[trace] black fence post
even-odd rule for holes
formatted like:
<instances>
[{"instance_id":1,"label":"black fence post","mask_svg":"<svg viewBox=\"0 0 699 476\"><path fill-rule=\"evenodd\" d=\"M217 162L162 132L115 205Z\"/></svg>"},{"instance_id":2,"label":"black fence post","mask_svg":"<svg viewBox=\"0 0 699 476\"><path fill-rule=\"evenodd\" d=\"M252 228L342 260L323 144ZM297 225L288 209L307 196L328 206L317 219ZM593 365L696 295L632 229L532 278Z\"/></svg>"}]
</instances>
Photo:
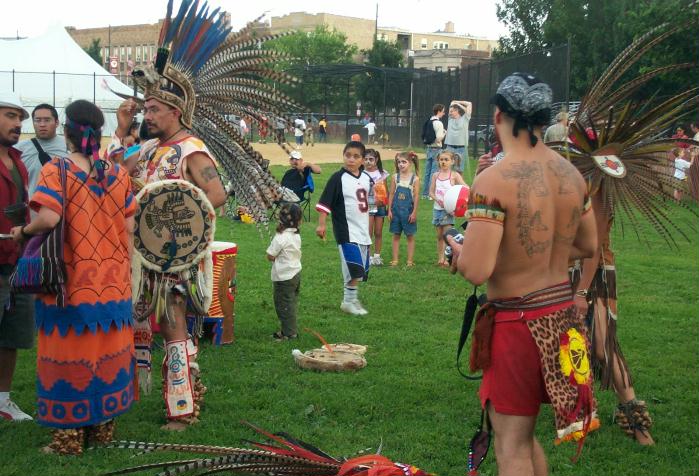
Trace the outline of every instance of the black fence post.
<instances>
[{"instance_id":1,"label":"black fence post","mask_svg":"<svg viewBox=\"0 0 699 476\"><path fill-rule=\"evenodd\" d=\"M351 78L348 78L347 83L347 106L346 115L345 134L346 136L345 141L348 142L350 137L348 123L349 123L350 107L350 84Z\"/></svg>"},{"instance_id":2,"label":"black fence post","mask_svg":"<svg viewBox=\"0 0 699 476\"><path fill-rule=\"evenodd\" d=\"M480 98L480 88L481 66L482 62L478 62L477 65L476 84L477 98L481 99ZM474 142L472 146L473 156L476 157L477 155L477 147L479 138L478 135L479 134L478 127L478 121L476 121L476 127L474 133ZM474 116L480 120L481 108L481 101L477 99L476 104L477 115L472 109L472 119Z\"/></svg>"},{"instance_id":3,"label":"black fence post","mask_svg":"<svg viewBox=\"0 0 699 476\"><path fill-rule=\"evenodd\" d=\"M12 91L15 92L15 71L13 68L12 73Z\"/></svg>"},{"instance_id":4,"label":"black fence post","mask_svg":"<svg viewBox=\"0 0 699 476\"><path fill-rule=\"evenodd\" d=\"M383 115L383 129L382 133L386 131L386 124L387 102L387 72L384 68L383 72L384 78L383 104L384 108Z\"/></svg>"},{"instance_id":5,"label":"black fence post","mask_svg":"<svg viewBox=\"0 0 699 476\"><path fill-rule=\"evenodd\" d=\"M565 87L566 107L566 111L570 111L570 55L571 37L569 34L568 38L566 54L566 78Z\"/></svg>"},{"instance_id":6,"label":"black fence post","mask_svg":"<svg viewBox=\"0 0 699 476\"><path fill-rule=\"evenodd\" d=\"M53 78L53 100L52 104L55 108L56 100L56 74L55 69L52 74Z\"/></svg>"},{"instance_id":7,"label":"black fence post","mask_svg":"<svg viewBox=\"0 0 699 476\"><path fill-rule=\"evenodd\" d=\"M97 104L96 103L96 74L97 73L93 72L93 103Z\"/></svg>"}]
</instances>

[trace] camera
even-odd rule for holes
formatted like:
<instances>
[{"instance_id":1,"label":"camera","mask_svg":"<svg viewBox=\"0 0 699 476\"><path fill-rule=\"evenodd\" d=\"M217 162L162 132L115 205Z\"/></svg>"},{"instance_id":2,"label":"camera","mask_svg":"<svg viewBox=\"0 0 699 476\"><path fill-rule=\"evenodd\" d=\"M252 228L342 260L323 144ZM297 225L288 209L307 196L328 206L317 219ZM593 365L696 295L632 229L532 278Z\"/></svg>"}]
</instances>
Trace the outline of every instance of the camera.
<instances>
[{"instance_id":1,"label":"camera","mask_svg":"<svg viewBox=\"0 0 699 476\"><path fill-rule=\"evenodd\" d=\"M463 234L459 232L456 228L451 228L446 230L443 236L444 241L448 244L447 237L452 236L457 243L462 244L464 239ZM452 261L452 250L451 246L447 244L444 251L444 255L448 263L451 265Z\"/></svg>"}]
</instances>

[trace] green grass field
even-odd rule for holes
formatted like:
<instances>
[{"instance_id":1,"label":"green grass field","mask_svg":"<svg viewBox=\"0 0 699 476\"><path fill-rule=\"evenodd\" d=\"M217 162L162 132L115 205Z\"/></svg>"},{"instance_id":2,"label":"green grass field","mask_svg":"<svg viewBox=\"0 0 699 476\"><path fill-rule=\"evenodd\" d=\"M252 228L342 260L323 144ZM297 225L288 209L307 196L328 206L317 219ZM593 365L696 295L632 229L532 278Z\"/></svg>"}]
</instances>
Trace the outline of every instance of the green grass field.
<instances>
[{"instance_id":1,"label":"green grass field","mask_svg":"<svg viewBox=\"0 0 699 476\"><path fill-rule=\"evenodd\" d=\"M220 348L204 342L200 354L204 383L209 387L200 423L179 434L159 430L164 421L159 379L154 372L155 389L117 421L117 439L239 445L243 439L257 436L238 422L245 419L271 431L286 431L336 456L353 456L358 451L383 445L383 454L392 459L413 464L440 475L465 474L466 445L478 423L480 411L476 393L478 384L464 380L455 370L455 354L465 298L470 289L465 281L435 267L435 242L431 219L431 201L421 201L415 268L373 267L370 280L361 286L360 295L370 315L355 318L339 312L342 289L337 249L333 241L321 242L314 234L317 217L302 226L303 264L299 327L313 328L331 342L350 342L368 345L368 366L359 372L339 374L302 371L295 366L290 352L294 347L304 350L319 346L316 338L303 331L298 340L276 344L270 336L277 328L269 274L270 266L263 255L270 239L252 226L220 219L216 238L239 244L236 344ZM699 332L697 323L699 294L697 238L673 251L648 227L643 234L650 244L642 244L628 231L624 239L615 230L614 247L618 254L620 340L634 377L638 397L648 401L654 421L655 447L641 448L610 422L616 399L611 392L597 392L603 427L588 438L579 463L571 464L574 445L553 446L553 417L549 407L542 408L537 431L554 475L698 475L699 431L699 360L696 354ZM32 423L15 424L0 422L0 473L4 475L90 475L177 455L144 455L133 458L131 451L95 449L78 458L43 455L38 450L50 441L49 430ZM34 413L35 379L35 351L20 352L12 398L24 409ZM327 178L338 166L326 166L316 181L318 198ZM483 475L497 474L492 452L483 467ZM387 224L384 235L384 261L390 260L390 237ZM678 219L696 222L690 214L677 208L671 214ZM162 359L162 352L156 352L154 362ZM273 171L280 177L283 170L280 166Z\"/></svg>"}]
</instances>

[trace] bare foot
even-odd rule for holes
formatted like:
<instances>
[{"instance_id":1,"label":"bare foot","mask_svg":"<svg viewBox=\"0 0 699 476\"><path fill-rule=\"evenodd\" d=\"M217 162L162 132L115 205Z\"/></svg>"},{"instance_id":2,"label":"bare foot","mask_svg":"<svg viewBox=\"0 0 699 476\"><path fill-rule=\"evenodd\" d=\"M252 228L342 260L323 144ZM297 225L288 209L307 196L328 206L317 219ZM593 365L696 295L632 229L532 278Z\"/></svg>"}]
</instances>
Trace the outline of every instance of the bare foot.
<instances>
[{"instance_id":1,"label":"bare foot","mask_svg":"<svg viewBox=\"0 0 699 476\"><path fill-rule=\"evenodd\" d=\"M655 443L650 434L646 429L646 431L634 430L634 436L636 440L640 445L645 446L650 446L655 444Z\"/></svg>"}]
</instances>

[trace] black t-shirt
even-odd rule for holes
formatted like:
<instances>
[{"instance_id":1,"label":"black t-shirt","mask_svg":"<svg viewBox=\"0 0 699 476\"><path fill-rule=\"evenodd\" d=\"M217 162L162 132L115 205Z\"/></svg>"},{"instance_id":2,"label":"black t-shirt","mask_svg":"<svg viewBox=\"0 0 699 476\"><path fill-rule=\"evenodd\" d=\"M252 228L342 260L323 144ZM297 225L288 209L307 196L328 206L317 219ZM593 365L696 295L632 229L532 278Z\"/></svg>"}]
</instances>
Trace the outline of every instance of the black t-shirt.
<instances>
[{"instance_id":1,"label":"black t-shirt","mask_svg":"<svg viewBox=\"0 0 699 476\"><path fill-rule=\"evenodd\" d=\"M303 172L301 172L294 168L287 170L281 181L281 185L293 191L298 195L300 200L303 200L304 190L303 190L306 185L306 175L311 173L310 166L305 166Z\"/></svg>"}]
</instances>

